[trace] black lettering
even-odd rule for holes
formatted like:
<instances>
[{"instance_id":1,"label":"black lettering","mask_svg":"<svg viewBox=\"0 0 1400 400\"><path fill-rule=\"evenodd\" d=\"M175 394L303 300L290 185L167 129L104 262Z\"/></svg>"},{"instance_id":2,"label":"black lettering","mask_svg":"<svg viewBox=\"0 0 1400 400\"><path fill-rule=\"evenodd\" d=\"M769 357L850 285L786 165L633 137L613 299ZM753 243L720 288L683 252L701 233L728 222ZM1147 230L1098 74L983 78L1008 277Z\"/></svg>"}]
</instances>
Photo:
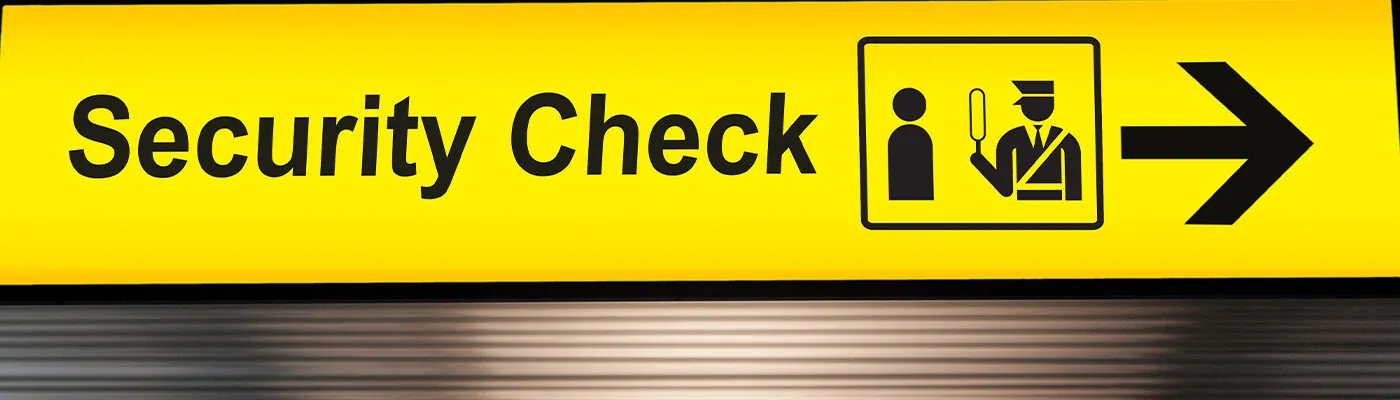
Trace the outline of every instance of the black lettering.
<instances>
[{"instance_id":1,"label":"black lettering","mask_svg":"<svg viewBox=\"0 0 1400 400\"><path fill-rule=\"evenodd\" d=\"M394 106L394 115L388 118L388 127L393 131L392 146L392 169L398 175L403 177L416 175L416 164L406 161L408 130L419 128L418 118L409 114L410 99L406 97Z\"/></svg>"},{"instance_id":2,"label":"black lettering","mask_svg":"<svg viewBox=\"0 0 1400 400\"><path fill-rule=\"evenodd\" d=\"M622 173L626 175L632 175L636 173L638 152L639 129L635 120L629 116L621 114L604 119L606 98L606 94L592 94L590 107L591 111L587 173L591 175L598 175L602 173L602 163L604 136L611 128L620 128L624 136Z\"/></svg>"},{"instance_id":3,"label":"black lettering","mask_svg":"<svg viewBox=\"0 0 1400 400\"><path fill-rule=\"evenodd\" d=\"M444 195L449 188L464 152L464 148L474 124L476 117L461 117L450 151L445 148L436 117L423 117L424 128L434 159L434 164L438 174L436 181L430 186L422 188L420 196L424 199L435 199Z\"/></svg>"},{"instance_id":4,"label":"black lettering","mask_svg":"<svg viewBox=\"0 0 1400 400\"><path fill-rule=\"evenodd\" d=\"M284 164L277 164L273 157L273 146L274 118L265 117L260 119L259 128L259 155L259 168L263 174L269 177L281 177L290 172L295 176L304 176L306 172L307 156L307 147L309 124L309 118L303 117L294 118L293 149L289 160Z\"/></svg>"},{"instance_id":5,"label":"black lettering","mask_svg":"<svg viewBox=\"0 0 1400 400\"><path fill-rule=\"evenodd\" d=\"M709 160L715 170L725 175L738 175L746 172L751 169L756 162L757 154L745 151L737 162L731 162L723 156L723 139L725 132L731 128L739 128L744 136L757 133L758 129L754 121L745 115L731 114L720 118L710 130L707 147Z\"/></svg>"},{"instance_id":6,"label":"black lettering","mask_svg":"<svg viewBox=\"0 0 1400 400\"><path fill-rule=\"evenodd\" d=\"M333 117L325 117L323 121L323 131L321 165L321 176L333 176L335 173L337 147L340 133L354 130L358 122L357 118L353 116L344 116L338 120Z\"/></svg>"},{"instance_id":7,"label":"black lettering","mask_svg":"<svg viewBox=\"0 0 1400 400\"><path fill-rule=\"evenodd\" d=\"M570 101L565 97L556 93L541 93L528 98L518 110L512 124L512 147L515 160L521 168L532 175L539 176L551 176L559 173L570 163L575 151L567 146L560 146L554 157L542 162L536 159L530 154L528 146L528 125L531 117L536 110L543 108L552 108L559 112L562 121L577 116L576 111Z\"/></svg>"},{"instance_id":8,"label":"black lettering","mask_svg":"<svg viewBox=\"0 0 1400 400\"><path fill-rule=\"evenodd\" d=\"M379 121L378 117L366 117L364 121L364 144L362 152L362 176L375 176L377 171L378 137L378 133ZM366 95L366 110L379 110L379 95Z\"/></svg>"},{"instance_id":9,"label":"black lettering","mask_svg":"<svg viewBox=\"0 0 1400 400\"><path fill-rule=\"evenodd\" d=\"M73 117L75 128L82 137L111 147L114 153L111 160L103 164L97 164L90 161L81 149L70 151L70 161L77 173L85 177L92 178L106 178L114 176L122 171L128 162L130 155L129 143L119 131L92 123L88 117L94 109L105 109L111 112L115 120L125 120L129 118L129 113L125 104L118 98L108 95L93 95L79 102Z\"/></svg>"},{"instance_id":10,"label":"black lettering","mask_svg":"<svg viewBox=\"0 0 1400 400\"><path fill-rule=\"evenodd\" d=\"M690 119L682 115L672 114L661 118L654 126L649 139L649 157L654 169L665 175L674 176L683 174L691 169L696 162L696 158L689 156L683 156L679 162L673 164L666 161L664 151L669 150L695 150L699 148L699 140L697 128ZM681 129L683 136L681 140L669 140L665 138L667 131L672 127Z\"/></svg>"},{"instance_id":11,"label":"black lettering","mask_svg":"<svg viewBox=\"0 0 1400 400\"><path fill-rule=\"evenodd\" d=\"M777 174L781 172L782 158L783 153L790 151L800 172L804 174L816 173L801 141L800 135L815 119L815 115L800 115L795 122L784 131L784 123L785 93L772 93L770 97L770 128L768 146L767 173L772 174Z\"/></svg>"},{"instance_id":12,"label":"black lettering","mask_svg":"<svg viewBox=\"0 0 1400 400\"><path fill-rule=\"evenodd\" d=\"M167 178L172 177L179 173L187 163L184 159L173 158L169 165L161 165L154 158L155 153L162 152L183 152L188 151L188 135L184 126L176 119L169 117L159 117L149 122L143 130L138 143L138 156L142 167L148 175L158 178ZM174 135L171 142L156 142L156 135L162 130L168 130Z\"/></svg>"},{"instance_id":13,"label":"black lettering","mask_svg":"<svg viewBox=\"0 0 1400 400\"><path fill-rule=\"evenodd\" d=\"M227 164L220 164L215 158L213 152L213 140L219 131L227 130L236 138L248 135L246 127L241 121L232 117L224 116L213 119L203 127L198 138L197 155L201 167L208 175L219 178L225 178L233 176L242 170L246 163L246 156L235 153Z\"/></svg>"}]
</instances>

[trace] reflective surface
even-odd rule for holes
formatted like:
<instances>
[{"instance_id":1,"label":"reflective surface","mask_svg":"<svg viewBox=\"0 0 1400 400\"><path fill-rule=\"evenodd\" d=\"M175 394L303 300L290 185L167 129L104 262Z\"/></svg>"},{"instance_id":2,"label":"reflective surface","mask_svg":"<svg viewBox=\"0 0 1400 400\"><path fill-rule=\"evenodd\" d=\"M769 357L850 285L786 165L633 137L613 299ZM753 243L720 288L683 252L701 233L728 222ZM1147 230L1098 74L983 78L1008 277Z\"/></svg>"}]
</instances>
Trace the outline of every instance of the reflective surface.
<instances>
[{"instance_id":1,"label":"reflective surface","mask_svg":"<svg viewBox=\"0 0 1400 400\"><path fill-rule=\"evenodd\" d=\"M814 399L1237 398L1400 397L1400 300L1195 300L596 303L293 304L182 306L0 306L0 398L5 399L636 399Z\"/></svg>"}]
</instances>

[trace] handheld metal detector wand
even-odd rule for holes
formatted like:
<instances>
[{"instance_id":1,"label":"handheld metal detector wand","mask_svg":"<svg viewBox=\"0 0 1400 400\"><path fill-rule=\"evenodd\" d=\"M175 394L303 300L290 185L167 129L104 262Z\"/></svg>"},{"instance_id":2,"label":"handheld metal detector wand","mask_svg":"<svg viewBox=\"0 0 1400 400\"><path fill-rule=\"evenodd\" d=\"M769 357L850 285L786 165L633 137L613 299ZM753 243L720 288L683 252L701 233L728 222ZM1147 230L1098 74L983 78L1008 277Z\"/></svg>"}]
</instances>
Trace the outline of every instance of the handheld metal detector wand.
<instances>
[{"instance_id":1,"label":"handheld metal detector wand","mask_svg":"<svg viewBox=\"0 0 1400 400\"><path fill-rule=\"evenodd\" d=\"M969 94L969 135L975 143L976 154L981 154L981 143L985 139L987 134L986 117L986 94L981 88L973 88ZM976 113L977 108L973 106L979 102L981 105L981 114ZM980 136L977 128L977 121L980 120L981 124Z\"/></svg>"}]
</instances>

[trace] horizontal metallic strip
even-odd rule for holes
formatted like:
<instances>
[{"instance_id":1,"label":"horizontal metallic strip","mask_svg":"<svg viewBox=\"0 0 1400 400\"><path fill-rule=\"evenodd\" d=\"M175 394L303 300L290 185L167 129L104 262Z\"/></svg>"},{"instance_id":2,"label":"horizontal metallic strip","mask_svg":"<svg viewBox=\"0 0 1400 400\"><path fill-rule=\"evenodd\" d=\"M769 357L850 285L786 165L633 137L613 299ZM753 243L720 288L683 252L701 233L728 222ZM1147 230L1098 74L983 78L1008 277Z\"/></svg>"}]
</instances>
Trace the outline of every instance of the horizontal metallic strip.
<instances>
[{"instance_id":1,"label":"horizontal metallic strip","mask_svg":"<svg viewBox=\"0 0 1400 400\"><path fill-rule=\"evenodd\" d=\"M1400 299L1125 299L1113 300L801 301L488 303L426 303L0 306L0 399L460 399L915 399L948 398L988 399L1297 398L1400 398Z\"/></svg>"}]
</instances>

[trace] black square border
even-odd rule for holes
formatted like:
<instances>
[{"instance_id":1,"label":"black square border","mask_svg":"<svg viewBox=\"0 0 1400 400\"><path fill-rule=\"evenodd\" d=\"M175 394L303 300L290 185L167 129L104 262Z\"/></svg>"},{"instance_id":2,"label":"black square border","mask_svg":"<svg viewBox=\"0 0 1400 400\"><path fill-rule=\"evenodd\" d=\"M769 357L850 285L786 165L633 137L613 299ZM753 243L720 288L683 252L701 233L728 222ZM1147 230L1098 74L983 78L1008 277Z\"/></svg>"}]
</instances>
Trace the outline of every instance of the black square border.
<instances>
[{"instance_id":1,"label":"black square border","mask_svg":"<svg viewBox=\"0 0 1400 400\"><path fill-rule=\"evenodd\" d=\"M1104 191L1101 58L1099 41L1092 37L1048 36L1042 37L1008 36L1001 37L993 36L871 36L859 39L857 49L857 69L860 178L860 208L862 225L868 230L1096 230L1102 227L1104 220ZM865 61L864 50L867 44L1087 44L1093 47L1096 157L1097 219L1092 223L874 223L869 220L866 114Z\"/></svg>"}]
</instances>

